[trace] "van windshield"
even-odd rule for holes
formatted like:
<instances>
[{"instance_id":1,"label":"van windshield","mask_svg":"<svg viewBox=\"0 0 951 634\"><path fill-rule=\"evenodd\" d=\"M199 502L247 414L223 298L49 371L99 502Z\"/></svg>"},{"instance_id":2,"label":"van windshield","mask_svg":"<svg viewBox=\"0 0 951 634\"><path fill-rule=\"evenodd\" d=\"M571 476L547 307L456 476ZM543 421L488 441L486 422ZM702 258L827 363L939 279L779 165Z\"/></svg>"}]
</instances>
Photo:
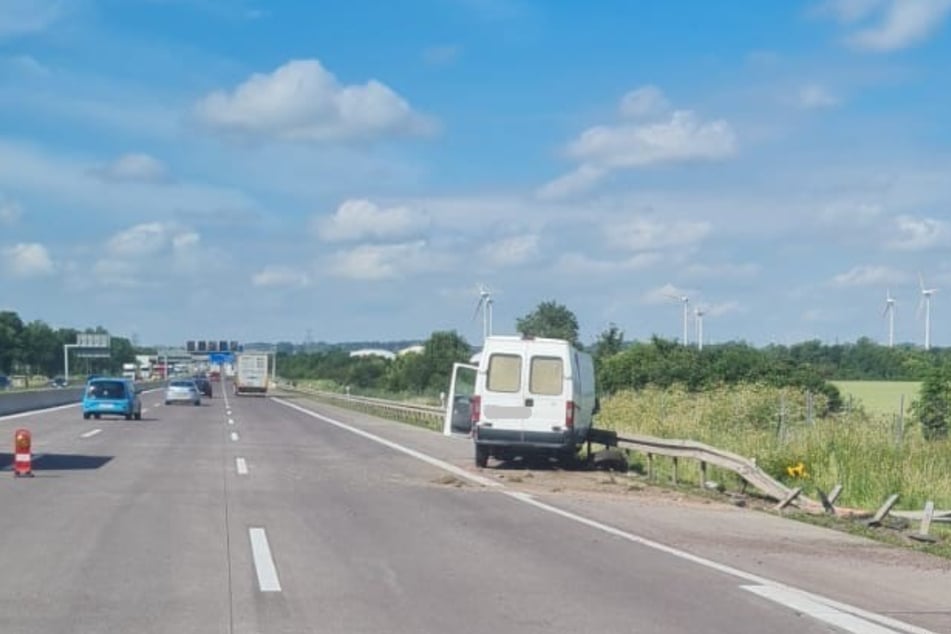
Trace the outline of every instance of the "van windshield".
<instances>
[{"instance_id":1,"label":"van windshield","mask_svg":"<svg viewBox=\"0 0 951 634\"><path fill-rule=\"evenodd\" d=\"M92 398L109 399L120 399L125 398L125 385L120 381L99 381L90 384L87 390L87 395Z\"/></svg>"},{"instance_id":2,"label":"van windshield","mask_svg":"<svg viewBox=\"0 0 951 634\"><path fill-rule=\"evenodd\" d=\"M530 390L531 394L555 396L562 394L564 382L563 377L563 363L561 358L536 356L532 358L530 369Z\"/></svg>"},{"instance_id":3,"label":"van windshield","mask_svg":"<svg viewBox=\"0 0 951 634\"><path fill-rule=\"evenodd\" d=\"M490 358L488 367L487 390L498 392L516 392L520 390L521 368L521 356L509 354L493 354Z\"/></svg>"}]
</instances>

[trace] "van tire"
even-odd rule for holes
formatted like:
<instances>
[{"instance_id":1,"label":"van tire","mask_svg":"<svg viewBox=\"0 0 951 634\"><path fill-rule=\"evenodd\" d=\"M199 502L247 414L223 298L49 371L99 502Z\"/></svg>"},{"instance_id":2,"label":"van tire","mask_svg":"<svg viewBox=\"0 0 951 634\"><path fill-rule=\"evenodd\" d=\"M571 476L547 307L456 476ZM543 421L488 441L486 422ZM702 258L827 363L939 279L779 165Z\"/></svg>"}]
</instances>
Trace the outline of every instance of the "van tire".
<instances>
[{"instance_id":1,"label":"van tire","mask_svg":"<svg viewBox=\"0 0 951 634\"><path fill-rule=\"evenodd\" d=\"M134 413L134 419L137 421L141 421L142 419L142 415L141 411Z\"/></svg>"},{"instance_id":2,"label":"van tire","mask_svg":"<svg viewBox=\"0 0 951 634\"><path fill-rule=\"evenodd\" d=\"M132 420L133 416L132 414L127 414L124 416L126 421Z\"/></svg>"},{"instance_id":3,"label":"van tire","mask_svg":"<svg viewBox=\"0 0 951 634\"><path fill-rule=\"evenodd\" d=\"M490 452L488 447L477 444L475 446L475 463L478 468L487 468Z\"/></svg>"},{"instance_id":4,"label":"van tire","mask_svg":"<svg viewBox=\"0 0 951 634\"><path fill-rule=\"evenodd\" d=\"M84 420L88 420L90 417L90 413L83 413L83 418Z\"/></svg>"}]
</instances>

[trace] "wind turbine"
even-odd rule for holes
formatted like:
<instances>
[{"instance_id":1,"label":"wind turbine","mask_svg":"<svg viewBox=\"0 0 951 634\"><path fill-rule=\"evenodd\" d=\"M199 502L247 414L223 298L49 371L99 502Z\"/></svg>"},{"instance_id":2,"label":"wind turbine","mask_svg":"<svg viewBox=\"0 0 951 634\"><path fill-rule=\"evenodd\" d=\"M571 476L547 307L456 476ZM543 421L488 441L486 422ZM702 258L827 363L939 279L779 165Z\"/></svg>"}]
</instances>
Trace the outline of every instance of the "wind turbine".
<instances>
[{"instance_id":1,"label":"wind turbine","mask_svg":"<svg viewBox=\"0 0 951 634\"><path fill-rule=\"evenodd\" d=\"M694 313L695 317L695 324L698 351L703 351L703 318L707 311L699 307L695 307Z\"/></svg>"},{"instance_id":2,"label":"wind turbine","mask_svg":"<svg viewBox=\"0 0 951 634\"><path fill-rule=\"evenodd\" d=\"M473 317L474 320L478 315L480 310L482 311L483 321L483 335L484 339L492 335L492 314L493 302L490 289L484 284L479 284L478 288L479 292L479 299Z\"/></svg>"},{"instance_id":3,"label":"wind turbine","mask_svg":"<svg viewBox=\"0 0 951 634\"><path fill-rule=\"evenodd\" d=\"M689 299L687 295L681 295L667 294L668 297L682 302L682 326L683 330L682 339L682 343L685 347L688 343L688 309Z\"/></svg>"},{"instance_id":4,"label":"wind turbine","mask_svg":"<svg viewBox=\"0 0 951 634\"><path fill-rule=\"evenodd\" d=\"M930 350L931 320L931 304L932 296L940 289L934 288L925 288L923 277L919 272L920 291L922 296L919 305L918 312L920 317L922 309L924 309L925 323L925 331L924 350Z\"/></svg>"},{"instance_id":5,"label":"wind turbine","mask_svg":"<svg viewBox=\"0 0 951 634\"><path fill-rule=\"evenodd\" d=\"M894 346L894 323L895 299L890 294L890 290L886 291L885 307L882 314L883 317L888 316L888 347L891 348Z\"/></svg>"}]
</instances>

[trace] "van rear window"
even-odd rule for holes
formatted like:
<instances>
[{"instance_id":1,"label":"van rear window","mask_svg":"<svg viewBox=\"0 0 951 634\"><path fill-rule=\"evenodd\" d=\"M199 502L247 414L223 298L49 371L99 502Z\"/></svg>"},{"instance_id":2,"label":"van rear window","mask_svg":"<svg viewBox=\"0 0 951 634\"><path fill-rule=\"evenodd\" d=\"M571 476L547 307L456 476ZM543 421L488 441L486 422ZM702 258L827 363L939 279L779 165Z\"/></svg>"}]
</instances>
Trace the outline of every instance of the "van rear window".
<instances>
[{"instance_id":1,"label":"van rear window","mask_svg":"<svg viewBox=\"0 0 951 634\"><path fill-rule=\"evenodd\" d=\"M489 358L487 384L487 389L496 392L516 392L520 391L521 367L521 357L517 355L505 354L494 354Z\"/></svg>"},{"instance_id":2,"label":"van rear window","mask_svg":"<svg viewBox=\"0 0 951 634\"><path fill-rule=\"evenodd\" d=\"M534 394L555 396L562 394L564 382L563 373L563 362L561 358L536 356L532 357L530 369L530 392Z\"/></svg>"},{"instance_id":3,"label":"van rear window","mask_svg":"<svg viewBox=\"0 0 951 634\"><path fill-rule=\"evenodd\" d=\"M111 399L122 399L126 396L125 384L119 381L99 381L90 384L87 390L87 394L92 398Z\"/></svg>"}]
</instances>

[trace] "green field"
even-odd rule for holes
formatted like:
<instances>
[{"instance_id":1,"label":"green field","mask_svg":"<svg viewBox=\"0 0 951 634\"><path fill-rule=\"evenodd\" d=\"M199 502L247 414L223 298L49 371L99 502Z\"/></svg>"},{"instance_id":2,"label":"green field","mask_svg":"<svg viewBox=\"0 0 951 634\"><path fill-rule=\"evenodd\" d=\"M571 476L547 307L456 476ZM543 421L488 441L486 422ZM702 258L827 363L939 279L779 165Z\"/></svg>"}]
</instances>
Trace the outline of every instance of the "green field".
<instances>
[{"instance_id":1,"label":"green field","mask_svg":"<svg viewBox=\"0 0 951 634\"><path fill-rule=\"evenodd\" d=\"M904 398L904 414L909 415L911 403L918 398L921 382L895 381L831 381L842 393L843 401L848 407L851 397L853 405L857 406L861 405L871 414L895 414L899 413L902 395Z\"/></svg>"}]
</instances>

